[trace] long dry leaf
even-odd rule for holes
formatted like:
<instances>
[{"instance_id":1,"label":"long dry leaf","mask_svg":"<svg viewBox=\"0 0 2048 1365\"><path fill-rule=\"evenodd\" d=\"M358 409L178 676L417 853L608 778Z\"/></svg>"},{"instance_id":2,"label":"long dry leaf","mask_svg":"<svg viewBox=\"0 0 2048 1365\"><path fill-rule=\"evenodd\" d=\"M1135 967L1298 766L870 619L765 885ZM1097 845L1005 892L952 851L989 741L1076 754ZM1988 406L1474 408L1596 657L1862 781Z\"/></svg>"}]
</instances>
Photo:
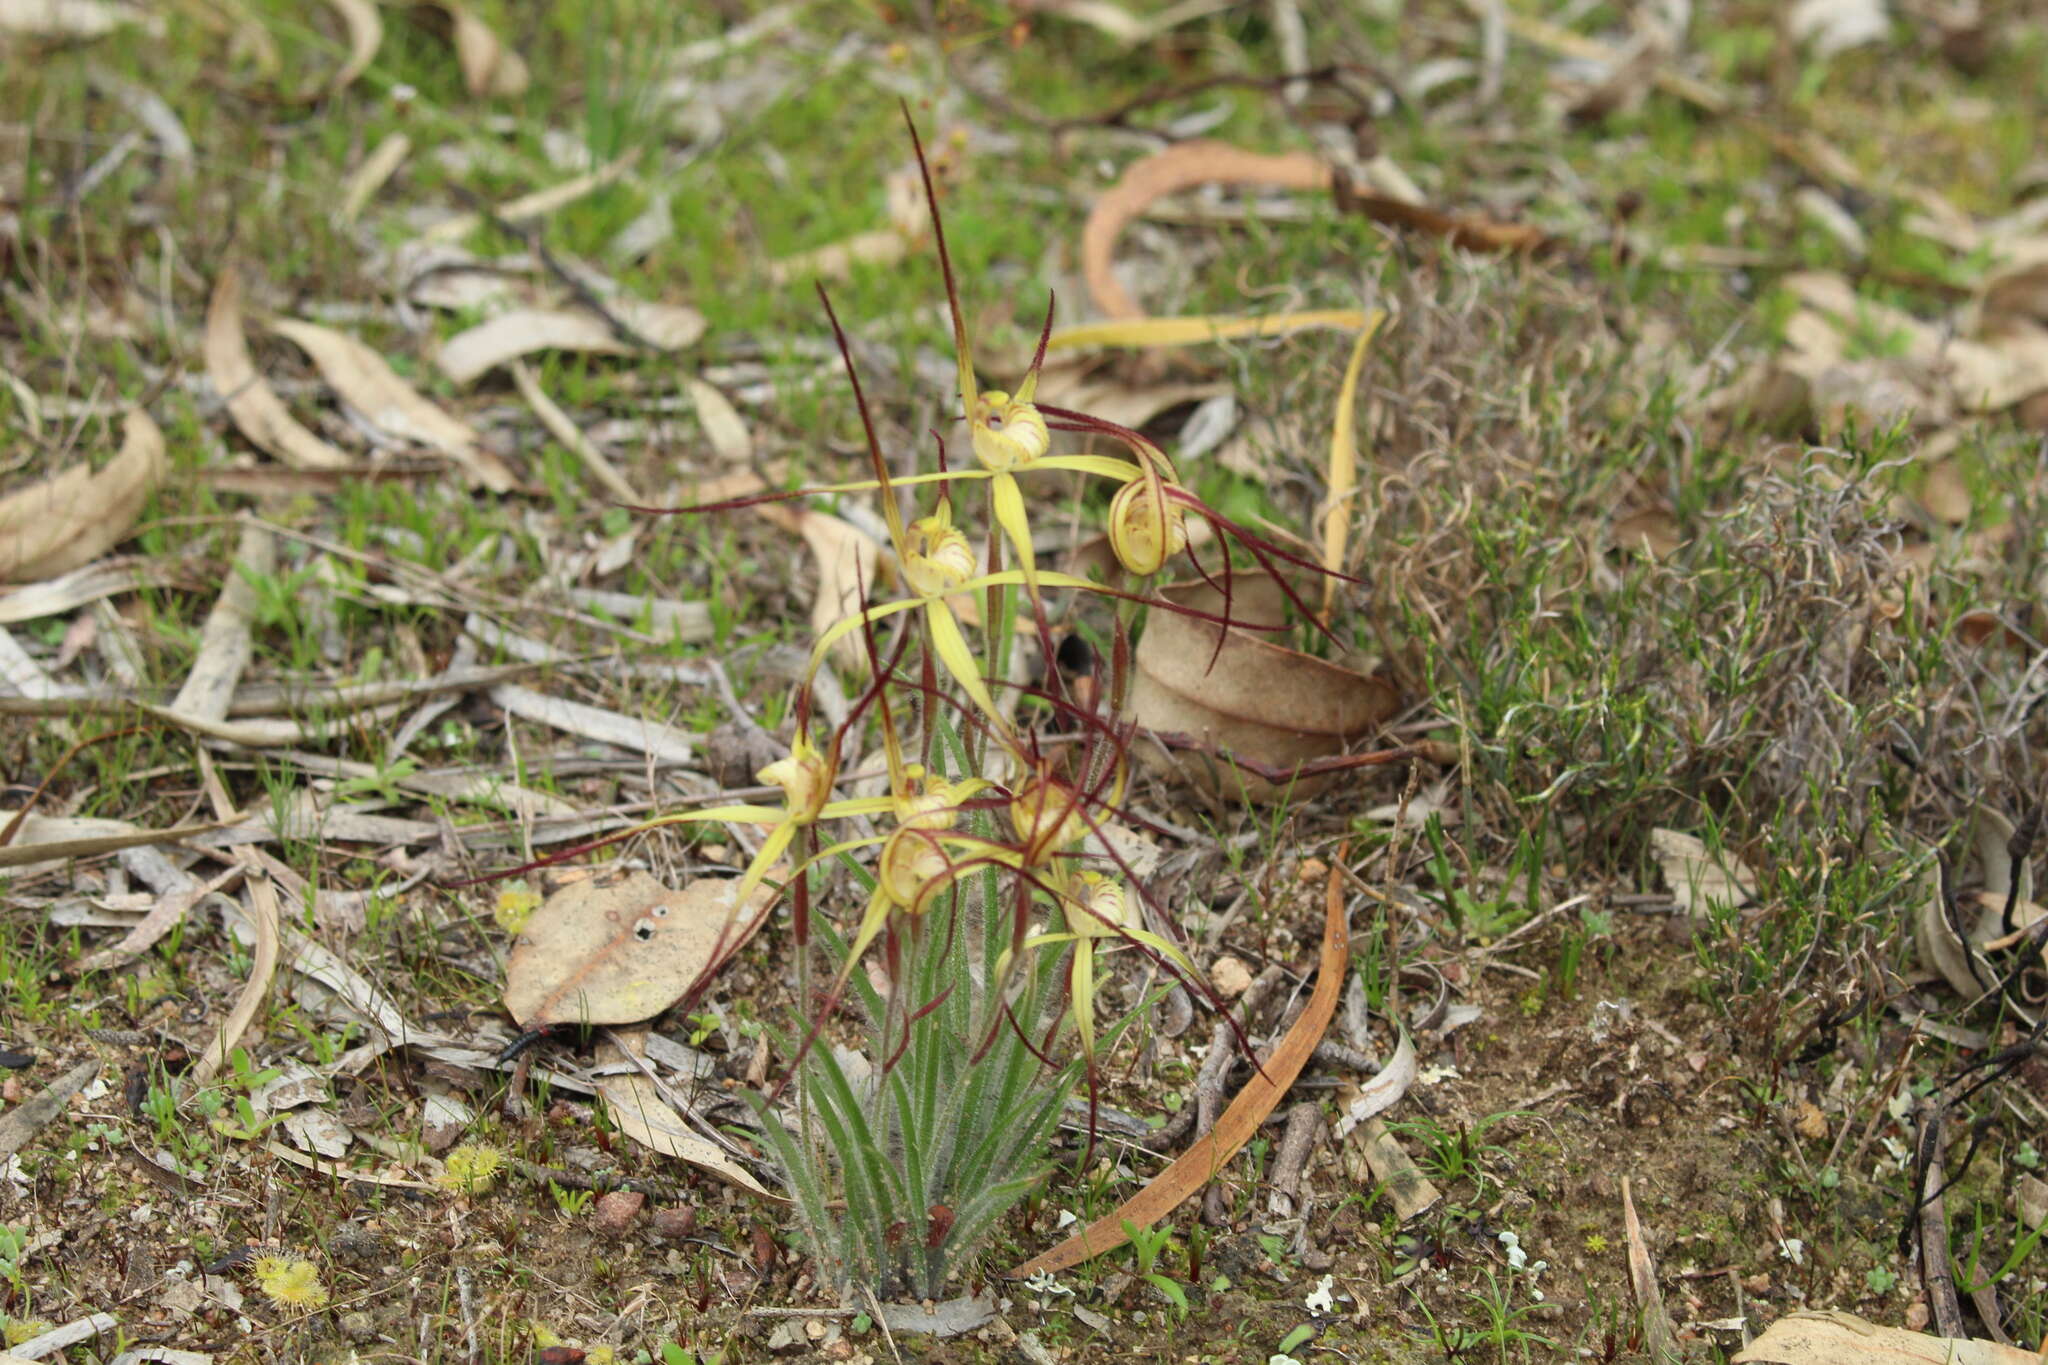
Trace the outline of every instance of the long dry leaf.
<instances>
[{"instance_id":1,"label":"long dry leaf","mask_svg":"<svg viewBox=\"0 0 2048 1365\"><path fill-rule=\"evenodd\" d=\"M632 355L639 349L594 313L528 309L505 313L469 329L443 343L436 359L441 370L457 385L467 385L498 366L539 351L553 350L618 355ZM692 344L705 332L703 315L687 307L613 299L606 306L640 337L667 352Z\"/></svg>"},{"instance_id":2,"label":"long dry leaf","mask_svg":"<svg viewBox=\"0 0 2048 1365\"><path fill-rule=\"evenodd\" d=\"M1173 347L1206 344L1224 340L1282 336L1297 331L1318 328L1353 330L1365 327L1373 315L1358 309L1329 309L1254 316L1199 315L1134 319L1083 324L1057 329L1048 338L1047 352L1095 347Z\"/></svg>"},{"instance_id":3,"label":"long dry leaf","mask_svg":"<svg viewBox=\"0 0 2048 1365\"><path fill-rule=\"evenodd\" d=\"M11 1107L0 1118L0 1167L32 1138L34 1134L59 1116L72 1096L82 1089L100 1073L101 1065L96 1059L79 1064L52 1083L32 1099Z\"/></svg>"},{"instance_id":4,"label":"long dry leaf","mask_svg":"<svg viewBox=\"0 0 2048 1365\"><path fill-rule=\"evenodd\" d=\"M133 24L145 25L153 32L161 31L161 22L138 6L105 0L0 0L0 33L67 39L88 39L103 36L118 28Z\"/></svg>"},{"instance_id":5,"label":"long dry leaf","mask_svg":"<svg viewBox=\"0 0 2048 1365\"><path fill-rule=\"evenodd\" d=\"M774 1200L778 1198L719 1147L691 1130L686 1120L662 1097L660 1089L648 1076L637 1070L601 1078L596 1089L605 1101L610 1118L630 1139L657 1152L680 1159L762 1198ZM597 1058L600 1065L626 1059L623 1049L608 1042L599 1048Z\"/></svg>"},{"instance_id":6,"label":"long dry leaf","mask_svg":"<svg viewBox=\"0 0 2048 1365\"><path fill-rule=\"evenodd\" d=\"M124 418L124 444L114 460L96 473L84 464L0 499L0 582L32 582L56 577L91 562L126 536L168 469L162 432L141 409L130 409Z\"/></svg>"},{"instance_id":7,"label":"long dry leaf","mask_svg":"<svg viewBox=\"0 0 2048 1365\"><path fill-rule=\"evenodd\" d=\"M1500 252L1537 252L1554 245L1552 238L1540 229L1526 224L1506 223L1476 216L1450 213L1392 196L1356 190L1339 185L1335 200L1341 211L1356 212L1384 226L1423 232L1469 251Z\"/></svg>"},{"instance_id":8,"label":"long dry leaf","mask_svg":"<svg viewBox=\"0 0 2048 1365\"><path fill-rule=\"evenodd\" d=\"M638 162L641 153L637 148L586 174L501 204L495 210L496 216L507 222L516 223L546 215L596 190L624 178ZM484 214L465 213L435 224L422 235L422 240L430 243L459 241L485 224Z\"/></svg>"},{"instance_id":9,"label":"long dry leaf","mask_svg":"<svg viewBox=\"0 0 2048 1365\"><path fill-rule=\"evenodd\" d=\"M217 824L195 823L158 830L141 830L126 822L77 818L46 818L31 814L23 818L12 841L0 848L0 869L12 870L16 876L25 877L57 868L63 861L127 849L175 842L219 829ZM6 822L14 819L14 812L0 811Z\"/></svg>"},{"instance_id":10,"label":"long dry leaf","mask_svg":"<svg viewBox=\"0 0 2048 1365\"><path fill-rule=\"evenodd\" d=\"M266 875L248 876L248 891L254 931L255 950L249 974L228 1017L185 1078L192 1090L203 1089L227 1062L262 1006L274 979L280 955L280 928L282 917L274 886Z\"/></svg>"},{"instance_id":11,"label":"long dry leaf","mask_svg":"<svg viewBox=\"0 0 2048 1365\"><path fill-rule=\"evenodd\" d=\"M1630 1177L1623 1176L1620 1183L1630 1285L1647 1354L1658 1365L1675 1365L1684 1358L1677 1345L1656 1276L1655 1266L1634 1205Z\"/></svg>"},{"instance_id":12,"label":"long dry leaf","mask_svg":"<svg viewBox=\"0 0 2048 1365\"><path fill-rule=\"evenodd\" d=\"M340 203L336 211L337 219L344 224L353 223L370 200L398 169L411 152L411 141L404 133L395 131L386 135L344 182Z\"/></svg>"},{"instance_id":13,"label":"long dry leaf","mask_svg":"<svg viewBox=\"0 0 2048 1365\"><path fill-rule=\"evenodd\" d=\"M511 470L495 455L481 447L475 430L426 399L398 375L379 354L353 337L313 323L288 318L271 321L270 329L294 342L309 355L330 387L374 426L390 435L438 450L460 464L472 481L494 492L508 492L516 483Z\"/></svg>"},{"instance_id":14,"label":"long dry leaf","mask_svg":"<svg viewBox=\"0 0 2048 1365\"><path fill-rule=\"evenodd\" d=\"M734 879L702 878L676 893L645 873L636 872L617 882L602 883L596 878L574 883L551 896L524 928L508 960L505 1004L522 1029L537 1029L562 1024L627 1024L649 1019L706 982L758 930L774 892L764 885L743 911L731 903L739 884Z\"/></svg>"},{"instance_id":15,"label":"long dry leaf","mask_svg":"<svg viewBox=\"0 0 2048 1365\"><path fill-rule=\"evenodd\" d=\"M1350 497L1358 485L1355 411L1357 390L1366 353L1386 314L1376 309L1359 333L1345 371L1337 401L1329 459L1328 500L1324 532L1323 565L1333 574L1343 572L1353 514ZM1325 578L1321 615L1327 624L1334 604L1338 578Z\"/></svg>"},{"instance_id":16,"label":"long dry leaf","mask_svg":"<svg viewBox=\"0 0 2048 1365\"><path fill-rule=\"evenodd\" d=\"M603 453L541 387L538 379L522 360L514 359L508 364L516 386L548 433L576 454L593 476L612 497L624 503L637 504L640 500L630 484Z\"/></svg>"},{"instance_id":17,"label":"long dry leaf","mask_svg":"<svg viewBox=\"0 0 2048 1365\"><path fill-rule=\"evenodd\" d=\"M222 267L209 306L204 346L208 375L238 429L259 448L287 464L302 469L340 469L351 465L348 457L295 420L271 387L255 370L248 351L242 323L242 292L238 268L231 262Z\"/></svg>"},{"instance_id":18,"label":"long dry leaf","mask_svg":"<svg viewBox=\"0 0 2048 1365\"><path fill-rule=\"evenodd\" d=\"M327 0L342 18L348 37L348 56L327 85L328 94L339 93L356 80L374 60L381 45L383 33L381 18L374 0Z\"/></svg>"},{"instance_id":19,"label":"long dry leaf","mask_svg":"<svg viewBox=\"0 0 2048 1365\"><path fill-rule=\"evenodd\" d=\"M770 503L757 506L755 512L785 530L801 535L813 551L819 566L819 585L812 604L810 620L814 637L828 632L833 625L861 611L860 602L872 590L878 568L888 552L877 540L841 518L790 503ZM840 667L858 676L867 668L867 656L857 637L848 635L835 642L830 653Z\"/></svg>"},{"instance_id":20,"label":"long dry leaf","mask_svg":"<svg viewBox=\"0 0 2048 1365\"><path fill-rule=\"evenodd\" d=\"M1774 1321L1756 1341L1731 1357L1732 1365L2040 1365L2041 1356L2033 1351L1984 1340L1945 1338L1875 1324L1840 1310L1819 1312L1797 1311Z\"/></svg>"},{"instance_id":21,"label":"long dry leaf","mask_svg":"<svg viewBox=\"0 0 2048 1365\"><path fill-rule=\"evenodd\" d=\"M1124 1204L1048 1251L1009 1271L1012 1277L1058 1272L1127 1243L1130 1229L1149 1229L1211 1180L1255 1133L1283 1098L1324 1035L1342 993L1349 959L1342 871L1333 866L1327 882L1325 927L1316 986L1305 1009L1262 1067L1241 1090L1211 1130Z\"/></svg>"},{"instance_id":22,"label":"long dry leaf","mask_svg":"<svg viewBox=\"0 0 2048 1365\"><path fill-rule=\"evenodd\" d=\"M26 586L0 596L0 626L65 613L115 595L147 587L163 587L179 580L175 569L148 557L122 557L84 566L56 578Z\"/></svg>"}]
</instances>

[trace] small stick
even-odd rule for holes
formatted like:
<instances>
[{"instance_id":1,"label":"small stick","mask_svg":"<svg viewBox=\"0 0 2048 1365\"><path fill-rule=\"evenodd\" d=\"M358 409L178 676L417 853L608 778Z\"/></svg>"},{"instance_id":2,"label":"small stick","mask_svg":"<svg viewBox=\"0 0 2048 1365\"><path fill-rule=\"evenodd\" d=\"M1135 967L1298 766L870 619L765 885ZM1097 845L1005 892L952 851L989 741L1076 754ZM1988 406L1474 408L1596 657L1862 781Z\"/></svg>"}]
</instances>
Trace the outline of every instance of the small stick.
<instances>
[{"instance_id":1,"label":"small stick","mask_svg":"<svg viewBox=\"0 0 2048 1365\"><path fill-rule=\"evenodd\" d=\"M1275 1156L1272 1172L1273 1191L1269 1198L1269 1211L1283 1217L1306 1211L1307 1201L1301 1198L1299 1191L1306 1168L1323 1130L1320 1105L1313 1100L1302 1100L1292 1106L1288 1112L1285 1129Z\"/></svg>"},{"instance_id":2,"label":"small stick","mask_svg":"<svg viewBox=\"0 0 2048 1365\"><path fill-rule=\"evenodd\" d=\"M1965 1334L1949 1256L1949 1235L1945 1205L1946 1174L1944 1165L1945 1137L1943 1127L1946 1105L1932 1098L1923 1098L1917 1105L1920 1208L1918 1212L1919 1248L1923 1289L1937 1335L1961 1339Z\"/></svg>"}]
</instances>

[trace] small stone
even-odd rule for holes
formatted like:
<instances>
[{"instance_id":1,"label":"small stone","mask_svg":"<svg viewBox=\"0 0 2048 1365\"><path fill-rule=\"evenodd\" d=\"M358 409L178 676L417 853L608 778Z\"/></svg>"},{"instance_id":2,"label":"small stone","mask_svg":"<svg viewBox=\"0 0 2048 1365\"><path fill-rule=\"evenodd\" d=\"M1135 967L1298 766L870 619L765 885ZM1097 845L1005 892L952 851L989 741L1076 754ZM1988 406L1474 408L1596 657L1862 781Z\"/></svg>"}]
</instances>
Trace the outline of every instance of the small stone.
<instances>
[{"instance_id":1,"label":"small stone","mask_svg":"<svg viewBox=\"0 0 2048 1365\"><path fill-rule=\"evenodd\" d=\"M1334 1256L1327 1251L1317 1248L1309 1248L1302 1253L1301 1260L1304 1269L1317 1273L1321 1273L1330 1270L1334 1264Z\"/></svg>"},{"instance_id":2,"label":"small stone","mask_svg":"<svg viewBox=\"0 0 2048 1365\"><path fill-rule=\"evenodd\" d=\"M367 1311L351 1311L341 1315L339 1319L339 1327L344 1336L351 1341L364 1344L374 1339L377 1335L374 1319Z\"/></svg>"},{"instance_id":3,"label":"small stone","mask_svg":"<svg viewBox=\"0 0 2048 1365\"><path fill-rule=\"evenodd\" d=\"M383 1242L377 1233L362 1223L351 1222L343 1224L330 1235L327 1245L329 1253L350 1264L361 1266L377 1262L385 1253Z\"/></svg>"},{"instance_id":4,"label":"small stone","mask_svg":"<svg viewBox=\"0 0 2048 1365\"><path fill-rule=\"evenodd\" d=\"M789 1320L783 1320L775 1325L767 1338L766 1347L771 1354L784 1355L808 1350L808 1343L797 1324Z\"/></svg>"},{"instance_id":5,"label":"small stone","mask_svg":"<svg viewBox=\"0 0 2048 1365\"><path fill-rule=\"evenodd\" d=\"M1930 1311L1924 1301L1917 1299L1907 1306L1904 1315L1904 1324L1909 1330L1918 1332L1924 1330L1931 1318Z\"/></svg>"},{"instance_id":6,"label":"small stone","mask_svg":"<svg viewBox=\"0 0 2048 1365\"><path fill-rule=\"evenodd\" d=\"M1328 874L1328 866L1323 860L1311 857L1302 861L1299 866L1297 876L1302 883L1314 883L1322 881Z\"/></svg>"},{"instance_id":7,"label":"small stone","mask_svg":"<svg viewBox=\"0 0 2048 1365\"><path fill-rule=\"evenodd\" d=\"M1252 985L1253 977L1247 965L1235 956L1225 955L1217 959L1211 968L1210 975L1211 983L1220 996L1226 999L1233 999L1244 994Z\"/></svg>"},{"instance_id":8,"label":"small stone","mask_svg":"<svg viewBox=\"0 0 2048 1365\"><path fill-rule=\"evenodd\" d=\"M693 1233L697 1225L697 1216L694 1207L661 1207L652 1214L651 1229L656 1236L665 1240L680 1241Z\"/></svg>"},{"instance_id":9,"label":"small stone","mask_svg":"<svg viewBox=\"0 0 2048 1365\"><path fill-rule=\"evenodd\" d=\"M646 1201L646 1194L636 1191L614 1191L602 1195L594 1205L593 1220L600 1231L612 1236L620 1236L628 1231Z\"/></svg>"}]
</instances>

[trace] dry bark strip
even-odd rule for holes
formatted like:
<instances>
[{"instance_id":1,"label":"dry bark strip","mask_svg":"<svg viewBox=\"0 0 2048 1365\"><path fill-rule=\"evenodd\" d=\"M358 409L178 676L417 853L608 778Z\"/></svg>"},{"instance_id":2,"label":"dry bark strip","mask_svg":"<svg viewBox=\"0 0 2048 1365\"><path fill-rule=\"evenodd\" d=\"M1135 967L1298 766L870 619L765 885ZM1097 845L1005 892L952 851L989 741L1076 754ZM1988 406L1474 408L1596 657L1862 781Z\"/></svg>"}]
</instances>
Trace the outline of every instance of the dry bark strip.
<instances>
[{"instance_id":1,"label":"dry bark strip","mask_svg":"<svg viewBox=\"0 0 2048 1365\"><path fill-rule=\"evenodd\" d=\"M79 1064L52 1083L34 1098L11 1109L0 1117L0 1164L18 1152L39 1130L60 1116L71 1097L86 1086L101 1070L100 1062L93 1060Z\"/></svg>"},{"instance_id":2,"label":"dry bark strip","mask_svg":"<svg viewBox=\"0 0 2048 1365\"><path fill-rule=\"evenodd\" d=\"M1327 884L1325 928L1316 987L1304 1011L1260 1072L1256 1072L1211 1131L1121 1206L1052 1249L1010 1270L1012 1277L1060 1271L1125 1244L1130 1239L1125 1227L1150 1228L1211 1180L1258 1130L1300 1073L1329 1025L1343 990L1349 958L1341 866L1333 868Z\"/></svg>"}]
</instances>

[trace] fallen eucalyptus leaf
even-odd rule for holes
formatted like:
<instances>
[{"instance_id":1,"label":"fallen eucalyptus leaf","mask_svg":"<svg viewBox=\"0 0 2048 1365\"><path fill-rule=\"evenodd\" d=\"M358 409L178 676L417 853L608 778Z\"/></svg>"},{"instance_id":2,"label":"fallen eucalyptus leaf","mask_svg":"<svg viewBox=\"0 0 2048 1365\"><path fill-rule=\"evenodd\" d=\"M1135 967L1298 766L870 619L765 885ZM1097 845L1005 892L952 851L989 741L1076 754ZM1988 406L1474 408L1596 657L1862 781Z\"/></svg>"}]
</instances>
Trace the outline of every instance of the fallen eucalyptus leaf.
<instances>
[{"instance_id":1,"label":"fallen eucalyptus leaf","mask_svg":"<svg viewBox=\"0 0 2048 1365\"><path fill-rule=\"evenodd\" d=\"M767 1199L778 1198L719 1147L690 1129L685 1119L663 1097L657 1084L638 1069L603 1077L597 1081L597 1092L604 1099L610 1118L626 1136L649 1149L685 1161L736 1186ZM624 1049L609 1041L598 1048L596 1059L600 1067L629 1060Z\"/></svg>"},{"instance_id":2,"label":"fallen eucalyptus leaf","mask_svg":"<svg viewBox=\"0 0 2048 1365\"><path fill-rule=\"evenodd\" d=\"M1138 748L1149 765L1180 771L1211 794L1229 793L1254 802L1312 796L1329 784L1330 776L1306 776L1290 784L1283 775L1311 761L1336 755L1386 721L1398 706L1395 690L1384 681L1277 644L1268 634L1155 609L1138 643L1129 715L1143 729L1187 736L1226 755L1206 762L1198 755L1162 760L1152 744ZM1287 598L1276 581L1262 572L1233 574L1230 617L1252 627L1285 622ZM1159 588L1161 597L1189 608L1221 616L1225 605L1220 588L1202 581ZM1232 768L1228 755L1244 761L1247 768Z\"/></svg>"},{"instance_id":3,"label":"fallen eucalyptus leaf","mask_svg":"<svg viewBox=\"0 0 2048 1365\"><path fill-rule=\"evenodd\" d=\"M257 447L292 467L303 469L338 469L350 466L348 457L298 422L252 364L243 330L241 282L238 269L231 261L221 269L209 306L204 344L207 373L237 428Z\"/></svg>"},{"instance_id":4,"label":"fallen eucalyptus leaf","mask_svg":"<svg viewBox=\"0 0 2048 1365\"><path fill-rule=\"evenodd\" d=\"M1755 898L1756 875L1728 851L1712 852L1698 837L1659 827L1650 831L1650 846L1673 896L1688 914L1704 914L1716 907L1733 908L1746 904Z\"/></svg>"},{"instance_id":5,"label":"fallen eucalyptus leaf","mask_svg":"<svg viewBox=\"0 0 2048 1365\"><path fill-rule=\"evenodd\" d=\"M508 963L505 1002L517 1024L528 1030L563 1024L625 1024L647 1020L706 982L758 930L774 891L764 885L743 912L730 903L738 882L732 879L700 878L676 893L645 873L635 872L617 882L584 879L557 892L535 912L515 944Z\"/></svg>"},{"instance_id":6,"label":"fallen eucalyptus leaf","mask_svg":"<svg viewBox=\"0 0 2048 1365\"><path fill-rule=\"evenodd\" d=\"M481 447L475 431L425 398L393 370L383 357L355 338L328 328L292 318L272 320L270 328L306 351L329 386L371 424L385 433L441 452L461 466L474 482L494 492L507 492L515 483L512 471L495 455Z\"/></svg>"},{"instance_id":7,"label":"fallen eucalyptus leaf","mask_svg":"<svg viewBox=\"0 0 2048 1365\"><path fill-rule=\"evenodd\" d=\"M503 43L493 29L465 5L455 0L430 0L434 7L444 12L451 23L451 38L467 90L473 96L511 98L525 93L530 83L529 70L522 57Z\"/></svg>"},{"instance_id":8,"label":"fallen eucalyptus leaf","mask_svg":"<svg viewBox=\"0 0 2048 1365\"><path fill-rule=\"evenodd\" d=\"M539 351L554 350L617 355L634 354L639 348L616 332L609 322L593 313L523 309L500 315L454 336L442 344L436 361L445 375L458 385L468 384L500 365ZM606 307L640 337L667 352L695 342L706 330L703 315L687 307L613 298Z\"/></svg>"},{"instance_id":9,"label":"fallen eucalyptus leaf","mask_svg":"<svg viewBox=\"0 0 2048 1365\"><path fill-rule=\"evenodd\" d=\"M373 62L381 45L383 30L380 16L374 0L328 0L329 5L340 14L347 32L349 48L346 59L327 85L327 94L338 94L356 80Z\"/></svg>"},{"instance_id":10,"label":"fallen eucalyptus leaf","mask_svg":"<svg viewBox=\"0 0 2048 1365\"><path fill-rule=\"evenodd\" d=\"M2038 1365L2040 1357L2033 1351L1982 1340L1945 1338L1873 1324L1855 1315L1837 1310L1820 1312L1796 1311L1772 1323L1756 1341L1731 1357L1732 1365Z\"/></svg>"},{"instance_id":11,"label":"fallen eucalyptus leaf","mask_svg":"<svg viewBox=\"0 0 2048 1365\"><path fill-rule=\"evenodd\" d=\"M124 439L120 453L99 472L80 465L0 499L0 582L35 582L56 577L88 564L127 536L148 497L167 473L164 439L156 424L140 409L130 409L124 420Z\"/></svg>"},{"instance_id":12,"label":"fallen eucalyptus leaf","mask_svg":"<svg viewBox=\"0 0 2048 1365\"><path fill-rule=\"evenodd\" d=\"M0 33L68 39L87 39L103 36L117 28L132 24L144 25L150 32L161 32L161 21L138 6L105 0L0 0Z\"/></svg>"}]
</instances>

